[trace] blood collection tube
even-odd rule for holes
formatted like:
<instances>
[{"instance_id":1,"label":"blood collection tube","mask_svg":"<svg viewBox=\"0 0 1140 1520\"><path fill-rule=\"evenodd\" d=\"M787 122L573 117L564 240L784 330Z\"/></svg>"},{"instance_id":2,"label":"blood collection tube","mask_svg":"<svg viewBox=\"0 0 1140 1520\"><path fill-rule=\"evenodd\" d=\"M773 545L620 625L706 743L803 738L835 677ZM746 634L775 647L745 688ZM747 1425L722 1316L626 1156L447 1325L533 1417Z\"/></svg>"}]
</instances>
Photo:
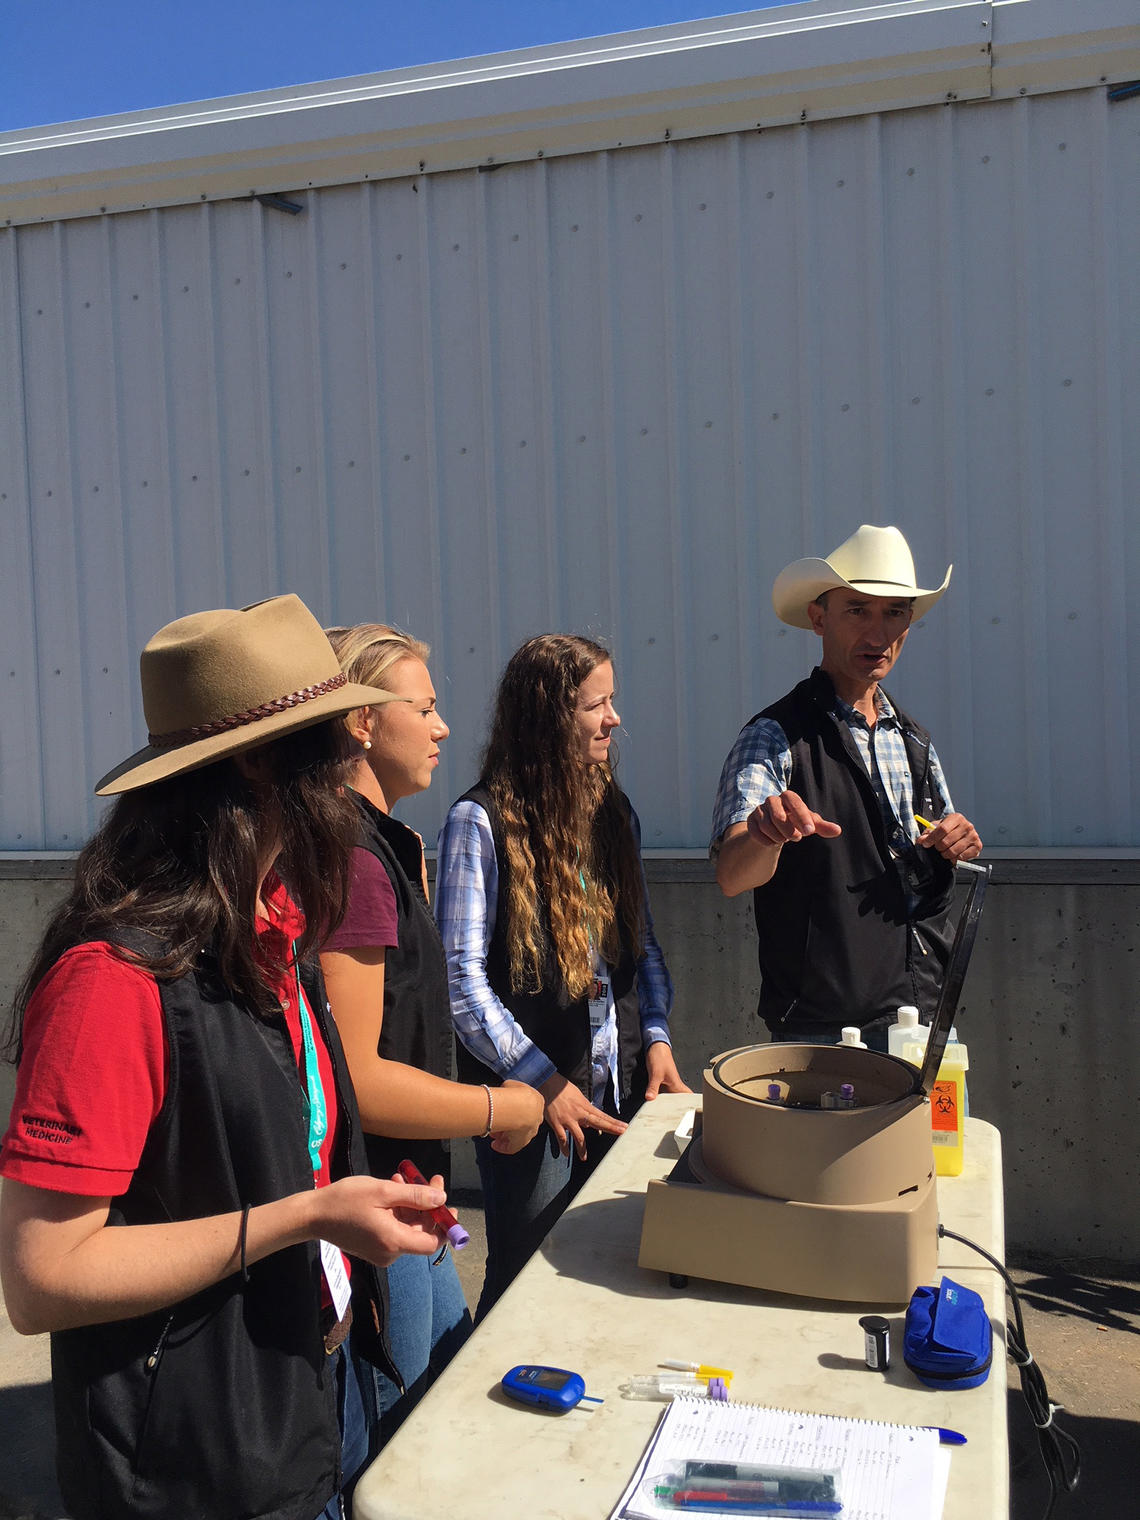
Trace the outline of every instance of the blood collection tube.
<instances>
[{"instance_id":1,"label":"blood collection tube","mask_svg":"<svg viewBox=\"0 0 1140 1520\"><path fill-rule=\"evenodd\" d=\"M469 1234L458 1221L456 1216L443 1205L430 1210L431 1218L445 1231L447 1239L455 1251L461 1249L470 1241ZM406 1183L430 1186L427 1180L411 1160L402 1160L396 1168Z\"/></svg>"}]
</instances>

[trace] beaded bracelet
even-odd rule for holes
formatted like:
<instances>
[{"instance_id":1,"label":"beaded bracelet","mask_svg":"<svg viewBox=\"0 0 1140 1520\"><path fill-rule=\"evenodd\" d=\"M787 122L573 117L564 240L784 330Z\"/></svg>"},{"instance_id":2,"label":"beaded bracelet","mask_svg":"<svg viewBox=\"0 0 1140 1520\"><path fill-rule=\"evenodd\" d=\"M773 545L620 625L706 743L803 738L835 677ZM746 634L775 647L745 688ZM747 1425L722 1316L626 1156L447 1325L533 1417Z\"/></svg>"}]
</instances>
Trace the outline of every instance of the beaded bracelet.
<instances>
[{"instance_id":1,"label":"beaded bracelet","mask_svg":"<svg viewBox=\"0 0 1140 1520\"><path fill-rule=\"evenodd\" d=\"M487 1085L483 1083L483 1089L487 1097L487 1119L486 1126L481 1138L486 1138L490 1136L493 1128L494 1114L493 1096L491 1088Z\"/></svg>"}]
</instances>

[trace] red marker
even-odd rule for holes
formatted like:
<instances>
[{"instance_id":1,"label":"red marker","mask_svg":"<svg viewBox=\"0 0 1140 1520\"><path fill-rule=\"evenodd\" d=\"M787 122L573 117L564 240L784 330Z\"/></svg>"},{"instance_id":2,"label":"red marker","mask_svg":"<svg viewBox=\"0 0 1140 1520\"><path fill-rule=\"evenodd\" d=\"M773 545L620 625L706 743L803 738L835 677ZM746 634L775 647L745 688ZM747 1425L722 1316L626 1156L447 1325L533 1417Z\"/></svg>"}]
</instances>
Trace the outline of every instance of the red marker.
<instances>
[{"instance_id":1,"label":"red marker","mask_svg":"<svg viewBox=\"0 0 1140 1520\"><path fill-rule=\"evenodd\" d=\"M448 1241L455 1250L462 1249L470 1240L469 1234L460 1224L454 1214L443 1205L430 1210L431 1217L445 1232ZM405 1160L398 1164L397 1170L406 1183L431 1186L412 1161Z\"/></svg>"}]
</instances>

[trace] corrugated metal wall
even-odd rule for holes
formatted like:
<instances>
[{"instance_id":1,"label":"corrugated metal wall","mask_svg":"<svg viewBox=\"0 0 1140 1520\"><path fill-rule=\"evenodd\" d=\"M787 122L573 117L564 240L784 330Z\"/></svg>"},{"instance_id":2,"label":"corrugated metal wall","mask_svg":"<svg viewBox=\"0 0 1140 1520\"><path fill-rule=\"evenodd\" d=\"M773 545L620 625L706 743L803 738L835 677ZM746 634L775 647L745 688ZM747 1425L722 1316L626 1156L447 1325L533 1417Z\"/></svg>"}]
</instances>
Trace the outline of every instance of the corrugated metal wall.
<instances>
[{"instance_id":1,"label":"corrugated metal wall","mask_svg":"<svg viewBox=\"0 0 1140 1520\"><path fill-rule=\"evenodd\" d=\"M1140 700L1140 645L1132 588L1140 582L1140 529L1136 515L1140 103L1088 92L939 108L298 194L298 217L247 200L17 228L0 235L0 495L4 717L0 732L0 846L16 850L74 847L93 823L92 781L142 740L136 651L158 625L185 612L296 589L325 620L394 619L429 640L451 739L432 795L408 804L403 815L431 836L448 801L471 781L495 674L523 636L550 626L588 631L614 642L625 724L621 764L650 848L703 847L719 766L741 721L807 672L815 639L777 624L768 601L773 575L795 556L829 551L862 520L899 523L912 539L923 583L956 566L950 593L913 635L892 688L933 730L957 800L991 844L1011 847L1140 845L1131 715Z\"/></svg>"}]
</instances>

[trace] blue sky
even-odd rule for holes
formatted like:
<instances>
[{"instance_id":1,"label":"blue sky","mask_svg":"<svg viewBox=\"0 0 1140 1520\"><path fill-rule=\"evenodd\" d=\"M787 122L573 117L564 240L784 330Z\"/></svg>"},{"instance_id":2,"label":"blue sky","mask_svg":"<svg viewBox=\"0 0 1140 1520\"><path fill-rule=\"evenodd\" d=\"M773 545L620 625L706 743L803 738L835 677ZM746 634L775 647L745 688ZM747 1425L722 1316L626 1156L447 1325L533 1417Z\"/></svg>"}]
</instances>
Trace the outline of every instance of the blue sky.
<instances>
[{"instance_id":1,"label":"blue sky","mask_svg":"<svg viewBox=\"0 0 1140 1520\"><path fill-rule=\"evenodd\" d=\"M689 0L405 0L399 5L375 0L105 0L0 0L0 132L9 130L348 76L730 13L743 8L769 9L775 0L746 7Z\"/></svg>"}]
</instances>

